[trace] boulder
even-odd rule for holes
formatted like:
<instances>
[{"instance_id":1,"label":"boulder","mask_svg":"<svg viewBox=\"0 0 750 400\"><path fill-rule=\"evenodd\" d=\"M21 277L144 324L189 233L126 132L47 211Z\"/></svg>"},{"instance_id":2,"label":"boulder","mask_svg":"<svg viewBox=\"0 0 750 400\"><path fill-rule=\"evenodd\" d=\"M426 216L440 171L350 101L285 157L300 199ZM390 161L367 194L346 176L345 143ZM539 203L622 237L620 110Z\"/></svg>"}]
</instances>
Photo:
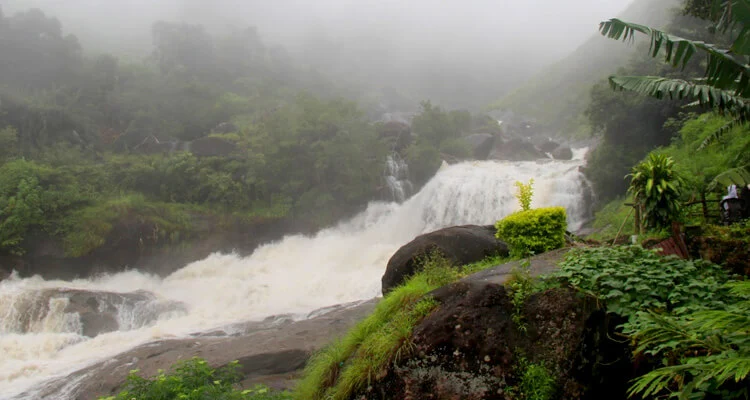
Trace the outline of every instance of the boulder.
<instances>
[{"instance_id":1,"label":"boulder","mask_svg":"<svg viewBox=\"0 0 750 400\"><path fill-rule=\"evenodd\" d=\"M150 324L166 313L182 313L186 311L184 305L177 302L161 300L149 292L139 291L128 293L119 293L58 288L29 291L15 298L15 319L8 324L14 332L24 333L50 330L76 332L88 337L94 337L107 332L136 329ZM50 321L57 321L63 326L49 327ZM122 318L126 313L128 318Z\"/></svg>"},{"instance_id":2,"label":"boulder","mask_svg":"<svg viewBox=\"0 0 750 400\"><path fill-rule=\"evenodd\" d=\"M190 152L198 157L219 156L227 156L236 150L236 145L228 140L216 137L204 137L190 142L189 147Z\"/></svg>"},{"instance_id":3,"label":"boulder","mask_svg":"<svg viewBox=\"0 0 750 400\"><path fill-rule=\"evenodd\" d=\"M494 226L465 225L446 228L419 236L399 249L389 260L385 273L381 279L382 291L384 295L397 286L401 284L419 268L422 259L433 251L437 251L456 265L462 265L483 260L488 257L497 255L506 256L510 253L507 244L496 238Z\"/></svg>"},{"instance_id":4,"label":"boulder","mask_svg":"<svg viewBox=\"0 0 750 400\"><path fill-rule=\"evenodd\" d=\"M488 134L472 134L467 136L462 137L462 139L471 149L474 159L481 160L486 160L489 156L495 141L495 136Z\"/></svg>"},{"instance_id":5,"label":"boulder","mask_svg":"<svg viewBox=\"0 0 750 400\"><path fill-rule=\"evenodd\" d=\"M415 327L407 350L376 377L366 390L351 397L358 399L500 399L519 398L518 385L525 369L530 365L543 366L554 380L555 399L627 398L626 391L634 372L630 362L630 351L627 341L617 341L614 332L617 322L603 310L594 298L583 296L571 289L559 288L531 295L522 306L524 328L520 327L514 317L517 312L504 285L473 282L459 282L433 291L433 297L439 304L435 311Z\"/></svg>"},{"instance_id":6,"label":"boulder","mask_svg":"<svg viewBox=\"0 0 750 400\"><path fill-rule=\"evenodd\" d=\"M204 358L212 367L221 367L237 359L241 366L242 381L239 386L248 388L258 384L264 384L276 389L292 389L310 355L340 337L357 323L373 312L378 300L371 300L313 311L304 319L279 316L229 327L230 334L220 331L196 337L166 339L145 344L54 380L45 383L41 390L34 393L33 398L55 400L63 397L81 400L93 400L103 396L115 395L126 381L129 371L137 368L142 376L152 376L160 370L169 370L176 362L194 357Z\"/></svg>"},{"instance_id":7,"label":"boulder","mask_svg":"<svg viewBox=\"0 0 750 400\"><path fill-rule=\"evenodd\" d=\"M571 148L567 146L560 146L552 152L551 153L552 157L557 160L572 160L573 156L573 154Z\"/></svg>"},{"instance_id":8,"label":"boulder","mask_svg":"<svg viewBox=\"0 0 750 400\"><path fill-rule=\"evenodd\" d=\"M557 149L557 148L561 146L557 143L549 139L546 139L537 144L538 149L541 151L546 153L550 153Z\"/></svg>"},{"instance_id":9,"label":"boulder","mask_svg":"<svg viewBox=\"0 0 750 400\"><path fill-rule=\"evenodd\" d=\"M489 156L490 159L498 160L517 161L530 161L547 158L546 154L538 149L532 143L522 139L514 138L507 141L496 141L495 145Z\"/></svg>"}]
</instances>

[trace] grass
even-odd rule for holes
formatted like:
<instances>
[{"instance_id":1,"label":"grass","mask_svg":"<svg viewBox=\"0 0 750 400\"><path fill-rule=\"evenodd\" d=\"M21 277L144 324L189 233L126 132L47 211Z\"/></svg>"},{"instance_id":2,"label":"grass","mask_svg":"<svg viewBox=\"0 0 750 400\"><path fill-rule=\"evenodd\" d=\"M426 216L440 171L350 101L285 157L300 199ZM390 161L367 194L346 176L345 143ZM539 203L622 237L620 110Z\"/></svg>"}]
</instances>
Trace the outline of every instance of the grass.
<instances>
[{"instance_id":1,"label":"grass","mask_svg":"<svg viewBox=\"0 0 750 400\"><path fill-rule=\"evenodd\" d=\"M603 208L595 214L595 218L593 224L593 228L597 231L587 237L590 239L597 240L613 240L622 225L622 230L620 233L620 238L634 234L634 217L631 213L632 207L624 205L625 203L630 202L630 198L620 197L610 202Z\"/></svg>"}]
</instances>

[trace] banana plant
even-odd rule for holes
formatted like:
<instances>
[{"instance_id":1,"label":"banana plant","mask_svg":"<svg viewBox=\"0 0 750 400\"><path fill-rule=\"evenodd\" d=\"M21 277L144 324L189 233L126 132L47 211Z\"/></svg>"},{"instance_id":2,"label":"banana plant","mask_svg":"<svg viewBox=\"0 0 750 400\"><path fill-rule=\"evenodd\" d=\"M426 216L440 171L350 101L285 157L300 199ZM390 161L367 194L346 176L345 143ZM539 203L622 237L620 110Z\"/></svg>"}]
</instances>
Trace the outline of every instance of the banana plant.
<instances>
[{"instance_id":1,"label":"banana plant","mask_svg":"<svg viewBox=\"0 0 750 400\"><path fill-rule=\"evenodd\" d=\"M750 0L709 0L711 4L709 16L716 24L715 28L720 31L738 32L734 41L729 49L724 49L712 44L686 39L660 30L615 18L600 23L599 31L603 36L617 40L633 41L637 32L650 37L650 55L656 57L663 52L667 63L684 68L695 55L701 53L706 56L706 69L704 78L692 80L673 79L655 76L611 76L608 81L614 89L632 91L657 98L681 99L685 98L692 99L698 104L716 109L720 112L733 116L732 121L716 131L701 144L700 148L707 146L736 126L747 124L750 119L750 66L747 62L747 57L750 53Z\"/></svg>"}]
</instances>

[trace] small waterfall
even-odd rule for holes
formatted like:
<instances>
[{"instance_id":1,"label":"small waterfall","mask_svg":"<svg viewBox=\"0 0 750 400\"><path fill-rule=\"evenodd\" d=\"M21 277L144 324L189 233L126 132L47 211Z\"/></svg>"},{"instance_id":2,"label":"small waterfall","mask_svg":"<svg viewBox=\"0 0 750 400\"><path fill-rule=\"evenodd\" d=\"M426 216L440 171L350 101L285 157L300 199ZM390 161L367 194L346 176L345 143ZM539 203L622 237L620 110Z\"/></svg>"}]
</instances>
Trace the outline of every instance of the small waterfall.
<instances>
[{"instance_id":1,"label":"small waterfall","mask_svg":"<svg viewBox=\"0 0 750 400\"><path fill-rule=\"evenodd\" d=\"M398 153L394 152L387 156L386 162L385 175L386 184L389 189L390 195L390 200L400 203L413 194L413 185L409 180L408 166L401 156Z\"/></svg>"},{"instance_id":2,"label":"small waterfall","mask_svg":"<svg viewBox=\"0 0 750 400\"><path fill-rule=\"evenodd\" d=\"M380 294L380 280L389 259L397 249L420 234L451 225L468 224L490 224L520 208L514 194L516 181L535 180L532 207L563 206L568 210L569 230L576 230L589 215L584 200L589 188L579 168L584 162L578 159L570 161L546 160L531 162L474 161L444 166L420 191L402 202L373 202L365 211L353 218L311 236L295 235L259 248L251 255L243 258L233 254L214 254L205 259L191 263L165 278L135 271L71 281L46 281L38 277L22 279L15 276L0 283L0 398L38 398L50 381L66 381L68 385L54 393L55 400L75 398L75 382L65 380L70 373L139 345L168 337L183 337L277 314L287 314L303 319L310 311L333 305L372 298ZM99 334L94 337L81 334L83 319L74 313L105 310L115 316L118 330ZM404 176L406 166L395 158L388 160L394 177ZM180 306L162 306L151 301L140 303L140 299L159 301ZM96 293L97 305L89 301L90 293ZM127 298L124 307L119 298ZM403 198L408 196L404 187Z\"/></svg>"}]
</instances>

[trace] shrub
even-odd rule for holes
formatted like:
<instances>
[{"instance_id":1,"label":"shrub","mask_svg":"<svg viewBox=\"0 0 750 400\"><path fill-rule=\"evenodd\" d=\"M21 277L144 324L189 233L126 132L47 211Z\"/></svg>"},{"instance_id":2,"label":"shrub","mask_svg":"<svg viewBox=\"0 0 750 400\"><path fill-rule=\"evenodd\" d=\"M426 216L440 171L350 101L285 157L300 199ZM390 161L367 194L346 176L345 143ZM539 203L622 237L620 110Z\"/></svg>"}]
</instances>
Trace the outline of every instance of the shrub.
<instances>
[{"instance_id":1,"label":"shrub","mask_svg":"<svg viewBox=\"0 0 750 400\"><path fill-rule=\"evenodd\" d=\"M652 229L668 228L672 222L679 219L681 215L680 190L682 179L676 171L673 159L665 155L651 153L647 160L635 166L630 174L631 182L628 191L632 194L637 205L643 208L643 217L647 228Z\"/></svg>"},{"instance_id":2,"label":"shrub","mask_svg":"<svg viewBox=\"0 0 750 400\"><path fill-rule=\"evenodd\" d=\"M173 399L196 400L210 399L215 400L283 400L292 398L287 392L273 392L265 386L257 386L252 389L242 390L234 388L241 379L240 364L236 360L221 368L215 369L209 366L205 360L195 357L178 363L173 368L175 372L167 374L162 370L153 378L145 378L138 375L138 370L131 371L124 386L124 390L115 396L100 398L102 400L152 400Z\"/></svg>"},{"instance_id":3,"label":"shrub","mask_svg":"<svg viewBox=\"0 0 750 400\"><path fill-rule=\"evenodd\" d=\"M565 234L567 225L565 208L560 207L550 207L518 212L510 215L496 223L497 232L496 236L506 242L510 246L512 254L516 257L524 257L530 254L537 254L562 247L565 243Z\"/></svg>"},{"instance_id":4,"label":"shrub","mask_svg":"<svg viewBox=\"0 0 750 400\"><path fill-rule=\"evenodd\" d=\"M523 211L527 211L531 209L531 203L533 195L533 186L534 180L530 179L527 185L519 181L515 182L515 186L517 187L517 191L516 196Z\"/></svg>"},{"instance_id":5,"label":"shrub","mask_svg":"<svg viewBox=\"0 0 750 400\"><path fill-rule=\"evenodd\" d=\"M648 356L657 365L661 362L663 366L635 380L629 394L651 398L665 392L665 397L690 398L740 398L747 395L746 382L750 369L750 341L747 334L750 323L750 286L747 282L729 283L729 276L720 266L700 260L689 261L671 257L661 257L653 250L646 250L639 246L623 246L607 248L573 249L566 257L557 276L565 283L596 296L605 302L609 311L628 318L619 328L637 344L636 353Z\"/></svg>"}]
</instances>

